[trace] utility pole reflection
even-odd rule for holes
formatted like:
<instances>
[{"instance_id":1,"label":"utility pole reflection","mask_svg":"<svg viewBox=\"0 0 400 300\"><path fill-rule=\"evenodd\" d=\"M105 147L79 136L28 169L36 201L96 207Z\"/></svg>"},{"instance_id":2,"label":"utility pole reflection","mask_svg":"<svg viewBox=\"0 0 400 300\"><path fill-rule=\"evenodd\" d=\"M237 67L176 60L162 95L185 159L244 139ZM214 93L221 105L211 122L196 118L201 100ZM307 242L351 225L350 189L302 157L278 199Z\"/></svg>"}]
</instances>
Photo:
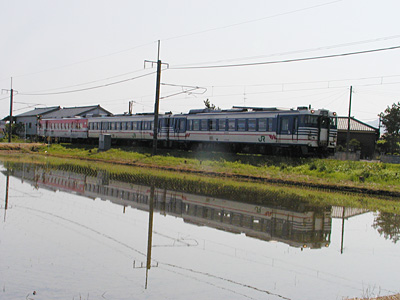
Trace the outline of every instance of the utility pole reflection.
<instances>
[{"instance_id":1,"label":"utility pole reflection","mask_svg":"<svg viewBox=\"0 0 400 300\"><path fill-rule=\"evenodd\" d=\"M7 169L6 183L6 187L5 202L4 220L5 223L6 220L6 214L8 207L9 188L9 170Z\"/></svg>"},{"instance_id":2,"label":"utility pole reflection","mask_svg":"<svg viewBox=\"0 0 400 300\"><path fill-rule=\"evenodd\" d=\"M342 226L341 241L341 254L343 254L344 246L344 233L345 217L345 209L347 208L343 207L342 220Z\"/></svg>"},{"instance_id":3,"label":"utility pole reflection","mask_svg":"<svg viewBox=\"0 0 400 300\"><path fill-rule=\"evenodd\" d=\"M152 241L153 221L154 203L155 187L154 182L151 186L150 196L149 205L149 218L148 237L147 258L146 270L146 274L145 289L147 289L148 277L148 271L150 270L151 266L151 255Z\"/></svg>"}]
</instances>

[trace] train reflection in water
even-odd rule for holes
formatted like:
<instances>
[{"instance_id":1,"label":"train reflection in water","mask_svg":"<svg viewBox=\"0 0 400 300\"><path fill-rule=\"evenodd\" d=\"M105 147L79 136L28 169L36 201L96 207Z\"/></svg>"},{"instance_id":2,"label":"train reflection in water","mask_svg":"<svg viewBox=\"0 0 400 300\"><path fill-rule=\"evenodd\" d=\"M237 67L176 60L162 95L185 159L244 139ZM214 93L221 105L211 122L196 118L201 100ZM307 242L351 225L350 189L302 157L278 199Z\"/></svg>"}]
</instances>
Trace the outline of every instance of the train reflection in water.
<instances>
[{"instance_id":1,"label":"train reflection in water","mask_svg":"<svg viewBox=\"0 0 400 300\"><path fill-rule=\"evenodd\" d=\"M179 192L165 189L155 188L154 203L154 211L181 218L186 222L202 226L206 226L238 234L242 234L262 240L283 242L293 247L302 248L319 248L329 246L331 233L331 207L309 207L302 203L290 205L291 208L266 204L260 205ZM75 172L53 169L45 169L41 166L29 165L24 164L21 168L13 168L11 174L25 181L29 182L37 188L45 188L53 191L57 190L82 195L93 199L100 198L124 206L124 210L127 206L148 212L151 187L111 179L107 172L99 170L96 177ZM264 202L268 204L268 199Z\"/></svg>"}]
</instances>

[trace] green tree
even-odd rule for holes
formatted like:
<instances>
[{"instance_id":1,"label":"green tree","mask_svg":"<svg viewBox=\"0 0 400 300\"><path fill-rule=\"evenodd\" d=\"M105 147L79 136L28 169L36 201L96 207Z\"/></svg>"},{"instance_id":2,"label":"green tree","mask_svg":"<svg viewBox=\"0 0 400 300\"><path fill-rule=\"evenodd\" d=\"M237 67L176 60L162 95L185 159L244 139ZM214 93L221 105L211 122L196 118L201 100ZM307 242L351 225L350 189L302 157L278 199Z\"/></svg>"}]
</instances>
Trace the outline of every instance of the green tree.
<instances>
[{"instance_id":1,"label":"green tree","mask_svg":"<svg viewBox=\"0 0 400 300\"><path fill-rule=\"evenodd\" d=\"M381 121L385 128L385 132L383 138L387 142L389 146L390 152L395 153L393 152L398 152L399 148L400 136L400 102L396 103L393 103L391 107L388 106L385 111L379 114Z\"/></svg>"},{"instance_id":2,"label":"green tree","mask_svg":"<svg viewBox=\"0 0 400 300\"><path fill-rule=\"evenodd\" d=\"M213 110L219 110L220 108L215 106L215 105L211 103L209 99L207 99L203 101L204 104L206 108Z\"/></svg>"}]
</instances>

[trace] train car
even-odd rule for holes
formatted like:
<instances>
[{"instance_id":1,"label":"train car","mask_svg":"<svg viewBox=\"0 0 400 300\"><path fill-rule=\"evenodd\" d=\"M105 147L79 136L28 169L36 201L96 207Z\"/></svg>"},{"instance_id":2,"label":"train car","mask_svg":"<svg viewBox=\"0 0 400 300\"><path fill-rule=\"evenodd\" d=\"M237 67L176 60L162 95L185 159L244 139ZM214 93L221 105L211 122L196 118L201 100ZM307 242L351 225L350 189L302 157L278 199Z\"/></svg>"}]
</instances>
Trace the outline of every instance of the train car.
<instances>
[{"instance_id":1,"label":"train car","mask_svg":"<svg viewBox=\"0 0 400 300\"><path fill-rule=\"evenodd\" d=\"M172 117L169 137L171 141L189 146L202 148L207 147L211 148L224 144L234 151L265 153L281 153L305 155L312 154L324 154L333 153L336 146L337 132L336 114L327 110L314 110L307 107L300 107L296 109L286 110L275 108L237 108L226 111L194 110L185 115L176 115Z\"/></svg>"},{"instance_id":2,"label":"train car","mask_svg":"<svg viewBox=\"0 0 400 300\"><path fill-rule=\"evenodd\" d=\"M222 148L234 152L242 152L270 154L303 155L316 155L325 156L334 152L337 138L337 121L335 113L324 109L315 110L308 107L299 107L295 109L263 108L249 107L235 107L229 110L212 110L208 109L192 110L187 114L171 114L159 115L158 122L158 143L164 147L194 149L200 150ZM73 118L57 119L44 119L39 121L38 136L46 138L57 138L61 140L88 139L97 140L101 134L109 134L114 142L123 141L130 143L139 142L148 144L152 143L154 134L154 113L106 117Z\"/></svg>"},{"instance_id":3,"label":"train car","mask_svg":"<svg viewBox=\"0 0 400 300\"><path fill-rule=\"evenodd\" d=\"M95 117L89 119L89 132L88 137L91 139L98 139L100 134L107 134L111 135L111 138L117 141L142 142L150 142L153 140L154 132L154 114L135 114L137 115L132 115L108 117ZM169 127L169 115L159 115L158 138L161 141L168 141Z\"/></svg>"},{"instance_id":4,"label":"train car","mask_svg":"<svg viewBox=\"0 0 400 300\"><path fill-rule=\"evenodd\" d=\"M47 119L39 119L37 133L40 138L47 139L70 140L79 139L83 139L87 140L88 136L88 118L80 118L69 118Z\"/></svg>"}]
</instances>

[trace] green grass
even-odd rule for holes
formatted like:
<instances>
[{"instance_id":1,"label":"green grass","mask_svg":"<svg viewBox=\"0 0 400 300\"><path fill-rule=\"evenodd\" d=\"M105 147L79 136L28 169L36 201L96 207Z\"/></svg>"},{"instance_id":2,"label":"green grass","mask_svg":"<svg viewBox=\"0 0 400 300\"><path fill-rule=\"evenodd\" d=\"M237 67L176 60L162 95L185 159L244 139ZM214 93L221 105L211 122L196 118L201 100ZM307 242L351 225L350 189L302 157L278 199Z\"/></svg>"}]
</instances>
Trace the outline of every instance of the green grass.
<instances>
[{"instance_id":1,"label":"green grass","mask_svg":"<svg viewBox=\"0 0 400 300\"><path fill-rule=\"evenodd\" d=\"M353 187L400 192L400 165L371 162L340 161L327 159L305 158L290 158L269 156L206 152L199 153L188 151L171 150L159 149L159 155L154 156L150 155L151 148L129 147L114 148L100 153L96 147L86 145L54 144L50 146L43 146L38 150L42 154L111 162L117 163L168 169L183 170L194 172L215 172L224 176L229 175L251 176L281 181L294 182L303 185L309 183L323 185Z\"/></svg>"},{"instance_id":2,"label":"green grass","mask_svg":"<svg viewBox=\"0 0 400 300\"><path fill-rule=\"evenodd\" d=\"M9 156L0 156L0 157L11 170L21 168L25 162L49 170L60 170L83 174L96 178L100 173L105 174L112 180L149 186L154 185L158 188L179 191L187 193L204 195L218 198L276 206L283 206L296 209L310 205L314 207L339 206L354 207L377 211L400 214L400 200L392 198L382 198L356 194L348 194L288 186L239 181L224 177L206 176L173 172L155 169L137 168L129 166L109 164L100 162L95 164L88 161L78 161L70 159L39 156L28 156L20 154Z\"/></svg>"}]
</instances>

